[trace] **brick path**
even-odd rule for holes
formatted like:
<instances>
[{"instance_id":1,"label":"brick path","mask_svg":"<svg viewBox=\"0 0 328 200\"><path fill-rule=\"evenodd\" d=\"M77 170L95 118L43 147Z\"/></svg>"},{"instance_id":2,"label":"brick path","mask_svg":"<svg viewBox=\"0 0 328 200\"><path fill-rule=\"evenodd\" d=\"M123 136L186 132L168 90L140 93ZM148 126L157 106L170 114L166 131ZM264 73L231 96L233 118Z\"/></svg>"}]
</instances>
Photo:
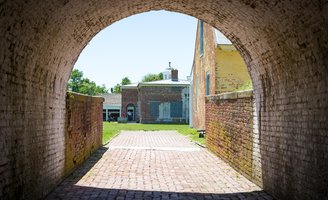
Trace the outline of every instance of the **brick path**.
<instances>
[{"instance_id":1,"label":"brick path","mask_svg":"<svg viewBox=\"0 0 328 200\"><path fill-rule=\"evenodd\" d=\"M100 149L81 167L77 170L56 188L52 193L48 195L47 199L237 199L261 199L266 200L272 198L258 187L239 174L221 160L205 150L192 143L185 137L173 131L163 131L151 132L135 131L133 132L123 132L108 144Z\"/></svg>"}]
</instances>

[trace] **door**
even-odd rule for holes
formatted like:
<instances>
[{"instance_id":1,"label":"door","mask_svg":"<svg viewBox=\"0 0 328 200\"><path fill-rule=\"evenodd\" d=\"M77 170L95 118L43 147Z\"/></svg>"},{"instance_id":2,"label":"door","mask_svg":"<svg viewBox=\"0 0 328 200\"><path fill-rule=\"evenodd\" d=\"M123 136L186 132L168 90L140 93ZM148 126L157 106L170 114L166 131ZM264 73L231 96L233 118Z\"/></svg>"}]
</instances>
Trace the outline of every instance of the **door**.
<instances>
[{"instance_id":1,"label":"door","mask_svg":"<svg viewBox=\"0 0 328 200\"><path fill-rule=\"evenodd\" d=\"M134 121L135 119L135 106L133 104L129 104L126 109L127 110L126 113L127 113L128 121Z\"/></svg>"}]
</instances>

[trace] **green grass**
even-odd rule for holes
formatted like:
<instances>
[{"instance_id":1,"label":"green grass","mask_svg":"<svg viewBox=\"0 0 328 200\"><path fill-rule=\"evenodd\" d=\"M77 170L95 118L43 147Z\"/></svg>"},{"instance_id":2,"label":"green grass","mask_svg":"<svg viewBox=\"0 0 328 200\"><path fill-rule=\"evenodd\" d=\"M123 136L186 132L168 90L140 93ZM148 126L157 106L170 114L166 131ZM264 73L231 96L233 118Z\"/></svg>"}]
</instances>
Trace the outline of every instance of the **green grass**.
<instances>
[{"instance_id":1,"label":"green grass","mask_svg":"<svg viewBox=\"0 0 328 200\"><path fill-rule=\"evenodd\" d=\"M189 127L189 125L164 124L141 124L137 123L135 124L131 124L110 122L103 122L103 136L102 140L103 144L107 143L109 140L119 134L120 131L125 130L142 130L146 131L167 130L175 130L181 134L187 136L193 141L197 142L203 145L205 145L205 138L200 138L199 139L197 130Z\"/></svg>"}]
</instances>

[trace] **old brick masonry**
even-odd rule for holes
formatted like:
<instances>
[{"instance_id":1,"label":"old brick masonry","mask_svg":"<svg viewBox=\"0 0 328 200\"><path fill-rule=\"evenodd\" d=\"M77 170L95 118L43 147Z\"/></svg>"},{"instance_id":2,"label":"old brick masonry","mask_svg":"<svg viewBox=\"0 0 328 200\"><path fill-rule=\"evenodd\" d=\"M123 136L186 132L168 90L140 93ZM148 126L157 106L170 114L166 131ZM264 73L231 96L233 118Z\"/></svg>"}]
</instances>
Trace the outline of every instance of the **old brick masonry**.
<instances>
[{"instance_id":1,"label":"old brick masonry","mask_svg":"<svg viewBox=\"0 0 328 200\"><path fill-rule=\"evenodd\" d=\"M243 91L245 92L227 93L206 97L206 143L208 148L218 156L227 162L238 171L255 183L261 186L262 184L260 151L259 146L259 140L257 126L257 116L254 106L254 99L251 91Z\"/></svg>"},{"instance_id":2,"label":"old brick masonry","mask_svg":"<svg viewBox=\"0 0 328 200\"><path fill-rule=\"evenodd\" d=\"M102 145L102 110L103 98L98 97L94 97L73 93L67 93L66 107L66 111L65 148L65 176L74 170L78 166L84 162L90 155Z\"/></svg>"}]
</instances>

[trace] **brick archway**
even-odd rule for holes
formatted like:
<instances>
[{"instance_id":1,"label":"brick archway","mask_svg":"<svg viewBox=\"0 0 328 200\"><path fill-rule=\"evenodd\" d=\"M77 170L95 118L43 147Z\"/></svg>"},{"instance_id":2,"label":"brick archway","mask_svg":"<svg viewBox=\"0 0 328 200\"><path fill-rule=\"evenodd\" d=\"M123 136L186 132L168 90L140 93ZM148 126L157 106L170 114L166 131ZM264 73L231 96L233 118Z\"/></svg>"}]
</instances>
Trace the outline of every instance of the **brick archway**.
<instances>
[{"instance_id":1,"label":"brick archway","mask_svg":"<svg viewBox=\"0 0 328 200\"><path fill-rule=\"evenodd\" d=\"M264 1L260 2L244 0L237 1L225 0L218 1L210 0L199 1L195 0L119 0L97 0L79 1L75 0L45 1L33 2L32 1L1 1L0 6L0 48L1 69L0 74L1 99L0 111L1 123L0 140L1 174L0 186L3 196L15 198L40 197L47 193L63 177L65 92L68 78L74 64L80 53L95 34L114 22L137 13L163 9L188 14L203 20L222 31L238 47L246 62L253 81L260 114L260 120L263 180L264 189L276 197L293 199L310 198L320 198L327 194L327 173L324 167L327 166L327 127L328 57L327 15L328 5L320 1Z\"/></svg>"}]
</instances>

